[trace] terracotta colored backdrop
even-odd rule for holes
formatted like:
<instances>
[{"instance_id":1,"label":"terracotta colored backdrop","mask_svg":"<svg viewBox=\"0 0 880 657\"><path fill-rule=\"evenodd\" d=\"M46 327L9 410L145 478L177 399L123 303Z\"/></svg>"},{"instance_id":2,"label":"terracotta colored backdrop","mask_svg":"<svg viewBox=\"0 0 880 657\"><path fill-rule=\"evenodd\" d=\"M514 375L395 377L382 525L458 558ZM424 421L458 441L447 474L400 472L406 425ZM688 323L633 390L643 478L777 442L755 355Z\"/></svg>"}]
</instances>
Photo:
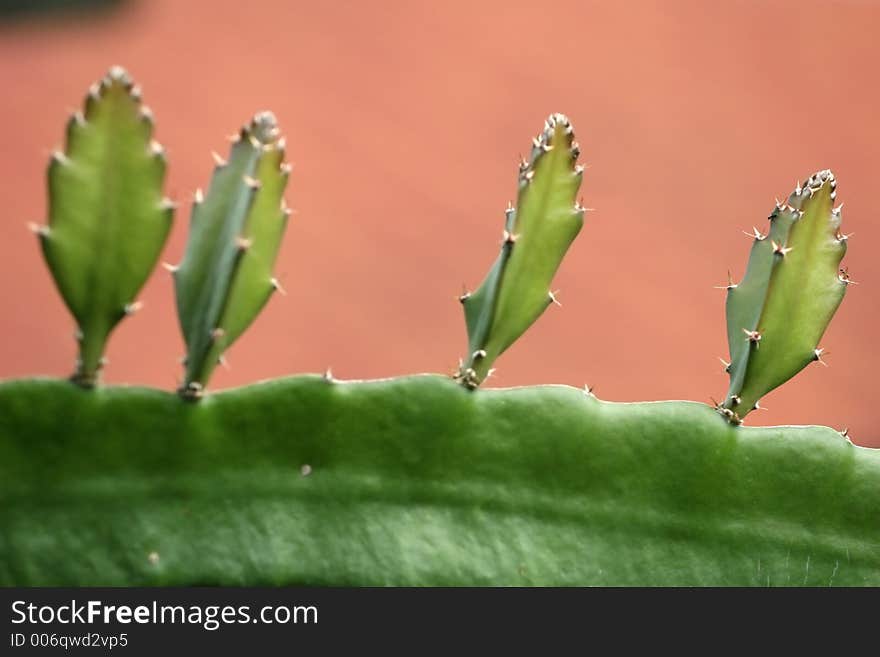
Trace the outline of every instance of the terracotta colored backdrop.
<instances>
[{"instance_id":1,"label":"terracotta colored backdrop","mask_svg":"<svg viewBox=\"0 0 880 657\"><path fill-rule=\"evenodd\" d=\"M0 25L0 249L0 377L69 374L74 358L73 328L24 223L45 217L44 167L69 111L78 106L88 85L112 64L124 64L142 85L170 158L168 192L183 203L164 259L175 263L181 256L192 190L206 184L212 166L210 150L225 151L225 138L257 109L273 108L286 132L294 171L287 200L295 210L277 270L289 294L274 301L229 354L230 371L218 370L213 387L220 388L296 372L332 370L340 378L380 377L425 371L451 372L466 344L458 296L463 282L475 287L497 253L505 204L514 195L517 158L550 111L564 111L574 122L588 168L582 192L594 211L556 278L564 308L553 308L500 361L495 386L558 382L594 386L599 397L614 400L685 398L704 401L724 394L727 380L716 357L726 355L721 282L744 271L750 241L740 231L763 225L775 200L818 167L836 170L846 230L855 232L846 261L859 285L852 288L824 341L830 367L813 366L764 401L770 410L750 416L751 423L820 423L850 428L856 443L880 445L874 381L880 362L877 345L880 232L876 212L880 125L877 119L880 5L870 2L684 2L341 2L152 0L132 3L106 16L72 20L19 20ZM169 276L158 270L143 292L144 311L121 325L110 343L107 380L174 387L181 348Z\"/></svg>"}]
</instances>

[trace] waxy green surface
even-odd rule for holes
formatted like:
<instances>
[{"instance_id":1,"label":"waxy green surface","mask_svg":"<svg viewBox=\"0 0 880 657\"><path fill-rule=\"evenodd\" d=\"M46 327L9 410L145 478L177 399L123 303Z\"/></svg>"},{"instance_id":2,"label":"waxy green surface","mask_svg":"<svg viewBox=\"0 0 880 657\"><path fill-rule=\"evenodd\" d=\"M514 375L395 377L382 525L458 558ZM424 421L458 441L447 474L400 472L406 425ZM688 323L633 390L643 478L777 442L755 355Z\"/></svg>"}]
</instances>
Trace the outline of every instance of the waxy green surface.
<instances>
[{"instance_id":1,"label":"waxy green surface","mask_svg":"<svg viewBox=\"0 0 880 657\"><path fill-rule=\"evenodd\" d=\"M348 384L307 375L209 395L194 405L169 392L138 388L80 389L66 382L41 380L0 383L0 585L141 585L248 584L365 585L880 585L880 451L853 446L834 430L821 427L732 427L709 406L692 402L608 403L566 386L471 391L436 375Z\"/></svg>"}]
</instances>

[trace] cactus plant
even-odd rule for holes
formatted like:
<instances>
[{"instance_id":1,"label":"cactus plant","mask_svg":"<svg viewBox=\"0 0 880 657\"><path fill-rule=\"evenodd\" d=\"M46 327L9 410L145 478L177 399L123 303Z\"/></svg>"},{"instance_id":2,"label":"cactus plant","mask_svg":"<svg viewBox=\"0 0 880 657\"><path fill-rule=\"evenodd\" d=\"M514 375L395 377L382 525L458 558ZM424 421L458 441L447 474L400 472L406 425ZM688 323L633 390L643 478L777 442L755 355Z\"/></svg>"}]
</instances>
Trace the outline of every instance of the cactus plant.
<instances>
[{"instance_id":1,"label":"cactus plant","mask_svg":"<svg viewBox=\"0 0 880 657\"><path fill-rule=\"evenodd\" d=\"M432 375L347 383L329 377L299 376L203 396L216 360L254 318L275 287L271 273L286 220L282 196L288 173L274 116L260 112L235 141L228 163L219 159L207 196L197 192L185 258L175 272L179 316L188 349L183 397L204 400L193 405L168 392L134 387L83 388L48 379L0 382L0 585L272 584L399 585L880 585L880 451L856 447L842 434L824 427L740 427L746 409L820 355L819 341L850 280L838 267L845 248L834 178L827 170L814 175L772 214L769 237L757 232L744 281L727 286L731 389L717 409L694 402L610 403L564 385L477 391L495 360L551 303L550 281L583 221L583 208L573 202L582 176L570 124L562 115L552 115L521 172L517 207L509 209L501 254L477 292L463 297L470 352L453 380ZM121 276L130 291L135 270L122 267L134 247L122 236L117 213L88 214L109 198L114 209L123 207L122 190L138 187L131 204L140 220L171 209L158 198L161 170L142 150L149 131L125 131L137 109L126 76L115 70L94 97L95 108L76 124L67 150L79 167L49 174L53 210L49 228L40 230L50 266L68 305L89 334L88 364L76 381L93 383L96 364L123 289L98 279L86 287L83 274ZM148 239L131 263L141 272L166 235L138 224ZM85 161L109 175L72 178Z\"/></svg>"},{"instance_id":2,"label":"cactus plant","mask_svg":"<svg viewBox=\"0 0 880 657\"><path fill-rule=\"evenodd\" d=\"M553 114L547 119L543 131L534 140L529 160L522 160L519 172L519 190L516 208L510 204L506 210L501 252L479 288L473 294L466 292L459 298L464 308L469 343L467 356L463 359L455 376L464 386L474 389L491 373L494 360L531 326L550 304L559 302L549 287L565 253L583 225L584 208L575 200L583 175L584 168L577 164L579 150L570 121L563 114Z\"/></svg>"},{"instance_id":3,"label":"cactus plant","mask_svg":"<svg viewBox=\"0 0 880 657\"><path fill-rule=\"evenodd\" d=\"M151 112L141 104L141 93L125 70L116 66L88 91L84 112L74 111L67 124L66 149L53 152L48 170L49 214L48 225L32 226L41 243L44 256L61 295L77 323L76 337L80 351L73 380L85 386L94 385L104 362L103 356L107 339L117 323L140 308L136 297L156 263L171 227L175 205L161 194L166 165L164 150L152 137L153 121Z\"/></svg>"},{"instance_id":4,"label":"cactus plant","mask_svg":"<svg viewBox=\"0 0 880 657\"><path fill-rule=\"evenodd\" d=\"M259 112L234 140L228 162L215 154L215 170L207 195L198 190L195 195L186 252L180 266L170 268L174 276L179 319L187 347L185 362L185 379L180 393L189 398L199 398L216 364L222 360L225 351L251 323L279 285L272 271L289 215L283 196L291 168L284 161L284 141L280 136L275 117L269 112Z\"/></svg>"},{"instance_id":5,"label":"cactus plant","mask_svg":"<svg viewBox=\"0 0 880 657\"><path fill-rule=\"evenodd\" d=\"M778 202L770 217L770 229L767 235L754 228L753 244L745 276L740 284L727 284L727 326L730 360L726 367L730 375L729 391L719 409L732 423L738 423L758 405L760 398L792 377L812 362L821 362L823 350L818 343L851 282L845 270L838 269L846 250L847 236L840 231L841 207L834 207L837 183L831 171L823 170L809 177L802 187L799 181L786 203Z\"/></svg>"},{"instance_id":6,"label":"cactus plant","mask_svg":"<svg viewBox=\"0 0 880 657\"><path fill-rule=\"evenodd\" d=\"M835 430L821 427L738 427L729 425L707 405L693 402L609 403L566 385L469 392L442 375L350 383L304 375L206 395L198 404L186 404L169 391L116 387L87 391L53 380L12 381L0 386L0 584L193 585L197 584L258 585L880 585L880 451L853 446Z\"/></svg>"}]
</instances>

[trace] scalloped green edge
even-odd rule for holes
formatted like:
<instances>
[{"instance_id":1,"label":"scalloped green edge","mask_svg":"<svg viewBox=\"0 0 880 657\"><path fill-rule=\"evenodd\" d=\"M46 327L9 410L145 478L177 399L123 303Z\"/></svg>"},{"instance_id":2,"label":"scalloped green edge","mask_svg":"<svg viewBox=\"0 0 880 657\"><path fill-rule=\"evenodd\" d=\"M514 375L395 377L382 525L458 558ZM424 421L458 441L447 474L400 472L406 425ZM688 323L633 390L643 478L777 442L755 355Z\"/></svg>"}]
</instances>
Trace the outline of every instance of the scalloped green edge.
<instances>
[{"instance_id":1,"label":"scalloped green edge","mask_svg":"<svg viewBox=\"0 0 880 657\"><path fill-rule=\"evenodd\" d=\"M188 404L173 394L142 388L113 388L85 391L60 381L29 380L0 383L0 585L195 585L199 584L420 585L880 585L880 451L853 446L837 432L823 427L733 428L707 405L689 402L607 403L565 385L469 392L445 377L422 376L347 384L317 377L288 378L206 396L201 404Z\"/></svg>"}]
</instances>

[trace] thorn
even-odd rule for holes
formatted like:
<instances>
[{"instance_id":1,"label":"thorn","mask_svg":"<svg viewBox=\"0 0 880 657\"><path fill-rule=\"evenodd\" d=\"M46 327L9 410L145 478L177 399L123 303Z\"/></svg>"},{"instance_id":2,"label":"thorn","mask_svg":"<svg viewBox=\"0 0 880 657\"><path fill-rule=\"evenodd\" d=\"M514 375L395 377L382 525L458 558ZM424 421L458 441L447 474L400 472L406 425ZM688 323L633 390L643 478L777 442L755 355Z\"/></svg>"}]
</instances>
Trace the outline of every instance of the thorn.
<instances>
[{"instance_id":1,"label":"thorn","mask_svg":"<svg viewBox=\"0 0 880 657\"><path fill-rule=\"evenodd\" d=\"M827 355L827 352L822 348L816 348L813 353L813 357L812 360L818 362L827 368L828 365L822 359L823 354Z\"/></svg>"},{"instance_id":2,"label":"thorn","mask_svg":"<svg viewBox=\"0 0 880 657\"><path fill-rule=\"evenodd\" d=\"M783 257L793 250L793 247L785 247L776 243L775 241L771 240L771 244L773 248L773 253L777 255L783 256Z\"/></svg>"},{"instance_id":3,"label":"thorn","mask_svg":"<svg viewBox=\"0 0 880 657\"><path fill-rule=\"evenodd\" d=\"M523 172L527 170L529 165L528 161L520 154L519 157L519 168L520 172Z\"/></svg>"},{"instance_id":4,"label":"thorn","mask_svg":"<svg viewBox=\"0 0 880 657\"><path fill-rule=\"evenodd\" d=\"M287 294L286 290L283 287L278 280L278 279L273 277L270 282L274 290L279 292L282 296L286 296Z\"/></svg>"},{"instance_id":5,"label":"thorn","mask_svg":"<svg viewBox=\"0 0 880 657\"><path fill-rule=\"evenodd\" d=\"M585 168L585 167L579 164L574 167L574 173L577 177L583 175Z\"/></svg>"},{"instance_id":6,"label":"thorn","mask_svg":"<svg viewBox=\"0 0 880 657\"><path fill-rule=\"evenodd\" d=\"M783 209L784 205L778 198L775 198L775 208L780 211Z\"/></svg>"},{"instance_id":7,"label":"thorn","mask_svg":"<svg viewBox=\"0 0 880 657\"><path fill-rule=\"evenodd\" d=\"M515 211L515 209L511 201L508 201L507 206L505 210L505 214L508 219Z\"/></svg>"},{"instance_id":8,"label":"thorn","mask_svg":"<svg viewBox=\"0 0 880 657\"><path fill-rule=\"evenodd\" d=\"M217 363L223 367L227 370L230 370L230 368L227 360L225 356L225 354L222 354L218 356Z\"/></svg>"},{"instance_id":9,"label":"thorn","mask_svg":"<svg viewBox=\"0 0 880 657\"><path fill-rule=\"evenodd\" d=\"M548 292L548 294L550 302L560 307L562 307L562 305L559 301L556 296L559 292L559 290L558 290L554 292L552 291Z\"/></svg>"},{"instance_id":10,"label":"thorn","mask_svg":"<svg viewBox=\"0 0 880 657\"><path fill-rule=\"evenodd\" d=\"M463 368L463 365L460 365L459 371L453 375L453 379L462 383L468 390L474 390L478 388L480 383L477 377L475 370L472 368Z\"/></svg>"},{"instance_id":11,"label":"thorn","mask_svg":"<svg viewBox=\"0 0 880 657\"><path fill-rule=\"evenodd\" d=\"M742 329L746 335L749 342L753 343L757 346L760 341L762 337L761 333L757 330L751 331L745 328Z\"/></svg>"},{"instance_id":12,"label":"thorn","mask_svg":"<svg viewBox=\"0 0 880 657\"><path fill-rule=\"evenodd\" d=\"M854 235L854 233L850 233L846 234L843 233L838 229L835 235L835 237L839 242L843 242L847 241L850 237Z\"/></svg>"},{"instance_id":13,"label":"thorn","mask_svg":"<svg viewBox=\"0 0 880 657\"><path fill-rule=\"evenodd\" d=\"M261 182L258 180L247 175L244 175L243 178L244 183L249 187L253 189L259 189L261 186Z\"/></svg>"},{"instance_id":14,"label":"thorn","mask_svg":"<svg viewBox=\"0 0 880 657\"><path fill-rule=\"evenodd\" d=\"M191 400L197 400L202 398L204 393L204 387L201 383L194 381L190 381L183 386L179 391L179 393L184 399Z\"/></svg>"},{"instance_id":15,"label":"thorn","mask_svg":"<svg viewBox=\"0 0 880 657\"><path fill-rule=\"evenodd\" d=\"M109 68L107 73L100 83L108 85L112 82L117 81L127 87L132 84L130 76L122 66L114 65Z\"/></svg>"},{"instance_id":16,"label":"thorn","mask_svg":"<svg viewBox=\"0 0 880 657\"><path fill-rule=\"evenodd\" d=\"M588 208L583 206L583 197L575 203L574 209L576 213L594 212L596 210L593 208Z\"/></svg>"},{"instance_id":17,"label":"thorn","mask_svg":"<svg viewBox=\"0 0 880 657\"><path fill-rule=\"evenodd\" d=\"M163 197L160 203L160 209L165 211L170 210L177 210L178 204L168 197Z\"/></svg>"},{"instance_id":18,"label":"thorn","mask_svg":"<svg viewBox=\"0 0 880 657\"><path fill-rule=\"evenodd\" d=\"M739 405L741 402L741 397L737 395L733 394L735 395L731 395L730 399L732 404L735 405Z\"/></svg>"},{"instance_id":19,"label":"thorn","mask_svg":"<svg viewBox=\"0 0 880 657\"><path fill-rule=\"evenodd\" d=\"M720 357L718 357L719 361L723 364L725 373L729 373L730 371L731 363L727 361Z\"/></svg>"},{"instance_id":20,"label":"thorn","mask_svg":"<svg viewBox=\"0 0 880 657\"><path fill-rule=\"evenodd\" d=\"M325 371L323 375L323 379L327 382L333 382L334 378L331 367L328 366Z\"/></svg>"},{"instance_id":21,"label":"thorn","mask_svg":"<svg viewBox=\"0 0 880 657\"><path fill-rule=\"evenodd\" d=\"M481 359L486 357L487 353L484 349L480 349L472 353L472 360Z\"/></svg>"},{"instance_id":22,"label":"thorn","mask_svg":"<svg viewBox=\"0 0 880 657\"><path fill-rule=\"evenodd\" d=\"M760 401L756 401L752 409L753 410L760 410L758 411L765 410L770 410L765 407L760 405Z\"/></svg>"},{"instance_id":23,"label":"thorn","mask_svg":"<svg viewBox=\"0 0 880 657\"><path fill-rule=\"evenodd\" d=\"M303 464L300 469L300 473L302 477L305 477L309 476L312 472L312 467L308 464Z\"/></svg>"},{"instance_id":24,"label":"thorn","mask_svg":"<svg viewBox=\"0 0 880 657\"><path fill-rule=\"evenodd\" d=\"M852 445L852 441L850 436L848 428L845 428L839 432L842 437L848 442Z\"/></svg>"},{"instance_id":25,"label":"thorn","mask_svg":"<svg viewBox=\"0 0 880 657\"><path fill-rule=\"evenodd\" d=\"M165 150L163 146L159 142L155 140L151 140L149 146L150 151L152 155L156 156L160 156L164 155Z\"/></svg>"},{"instance_id":26,"label":"thorn","mask_svg":"<svg viewBox=\"0 0 880 657\"><path fill-rule=\"evenodd\" d=\"M196 204L201 204L204 200L204 196L203 192L201 188L197 188L195 192L194 191L193 202Z\"/></svg>"},{"instance_id":27,"label":"thorn","mask_svg":"<svg viewBox=\"0 0 880 657\"><path fill-rule=\"evenodd\" d=\"M289 176L292 171L292 165L288 163L284 162L280 164L279 169L282 175Z\"/></svg>"},{"instance_id":28,"label":"thorn","mask_svg":"<svg viewBox=\"0 0 880 657\"><path fill-rule=\"evenodd\" d=\"M128 316L132 315L138 311L143 307L143 302L137 301L124 305L124 314Z\"/></svg>"},{"instance_id":29,"label":"thorn","mask_svg":"<svg viewBox=\"0 0 880 657\"><path fill-rule=\"evenodd\" d=\"M214 162L217 167L223 167L227 165L227 161L220 156L217 152L212 150L211 155Z\"/></svg>"},{"instance_id":30,"label":"thorn","mask_svg":"<svg viewBox=\"0 0 880 657\"><path fill-rule=\"evenodd\" d=\"M467 290L466 286L462 283L462 294L458 298L459 302L463 304L471 297L471 291Z\"/></svg>"},{"instance_id":31,"label":"thorn","mask_svg":"<svg viewBox=\"0 0 880 657\"><path fill-rule=\"evenodd\" d=\"M831 201L835 201L837 197L837 192L835 191L831 191L830 193L830 197Z\"/></svg>"},{"instance_id":32,"label":"thorn","mask_svg":"<svg viewBox=\"0 0 880 657\"><path fill-rule=\"evenodd\" d=\"M28 222L27 226L30 231L36 235L43 238L48 237L50 233L50 226L43 224L39 224L32 222Z\"/></svg>"},{"instance_id":33,"label":"thorn","mask_svg":"<svg viewBox=\"0 0 880 657\"><path fill-rule=\"evenodd\" d=\"M248 238L241 236L237 236L235 242L236 248L240 251L247 251L252 245L252 240Z\"/></svg>"},{"instance_id":34,"label":"thorn","mask_svg":"<svg viewBox=\"0 0 880 657\"><path fill-rule=\"evenodd\" d=\"M832 209L832 214L836 216L834 217L840 218L842 209L844 207L844 203L842 203Z\"/></svg>"},{"instance_id":35,"label":"thorn","mask_svg":"<svg viewBox=\"0 0 880 657\"><path fill-rule=\"evenodd\" d=\"M533 178L535 173L534 170L528 170L522 174L522 176L527 183L531 181Z\"/></svg>"},{"instance_id":36,"label":"thorn","mask_svg":"<svg viewBox=\"0 0 880 657\"><path fill-rule=\"evenodd\" d=\"M738 414L729 409L725 408L713 398L710 398L714 405L715 410L725 418L729 422L734 425L739 425L742 421Z\"/></svg>"},{"instance_id":37,"label":"thorn","mask_svg":"<svg viewBox=\"0 0 880 657\"><path fill-rule=\"evenodd\" d=\"M84 116L82 112L77 110L71 114L71 118L78 126L83 127L87 124Z\"/></svg>"},{"instance_id":38,"label":"thorn","mask_svg":"<svg viewBox=\"0 0 880 657\"><path fill-rule=\"evenodd\" d=\"M586 396L593 397L595 398L594 390L593 386L592 386L585 384L584 387L584 392Z\"/></svg>"},{"instance_id":39,"label":"thorn","mask_svg":"<svg viewBox=\"0 0 880 657\"><path fill-rule=\"evenodd\" d=\"M179 268L179 266L170 264L171 263L163 262L162 265L163 268L170 273L173 274L177 272Z\"/></svg>"},{"instance_id":40,"label":"thorn","mask_svg":"<svg viewBox=\"0 0 880 657\"><path fill-rule=\"evenodd\" d=\"M744 234L750 237L755 239L757 241L763 241L767 236L759 231L756 227L753 227L753 232L743 231Z\"/></svg>"},{"instance_id":41,"label":"thorn","mask_svg":"<svg viewBox=\"0 0 880 657\"><path fill-rule=\"evenodd\" d=\"M505 230L503 232L503 244L514 244L517 240L519 238L519 234L515 234Z\"/></svg>"},{"instance_id":42,"label":"thorn","mask_svg":"<svg viewBox=\"0 0 880 657\"><path fill-rule=\"evenodd\" d=\"M224 329L220 327L216 327L210 332L210 336L212 340L216 341L225 336L226 333Z\"/></svg>"},{"instance_id":43,"label":"thorn","mask_svg":"<svg viewBox=\"0 0 880 657\"><path fill-rule=\"evenodd\" d=\"M81 329L77 328L74 332L74 338L76 342L80 342L84 339L84 334Z\"/></svg>"},{"instance_id":44,"label":"thorn","mask_svg":"<svg viewBox=\"0 0 880 657\"><path fill-rule=\"evenodd\" d=\"M70 164L70 160L63 151L59 150L54 150L50 158L56 163L60 165L65 166Z\"/></svg>"},{"instance_id":45,"label":"thorn","mask_svg":"<svg viewBox=\"0 0 880 657\"><path fill-rule=\"evenodd\" d=\"M730 270L728 270L728 284L719 286L713 286L717 289L722 289L729 290L737 288L737 284L733 283L732 276Z\"/></svg>"},{"instance_id":46,"label":"thorn","mask_svg":"<svg viewBox=\"0 0 880 657\"><path fill-rule=\"evenodd\" d=\"M844 267L839 269L838 276L839 280L846 285L853 284L859 284L852 280L848 271L848 268Z\"/></svg>"},{"instance_id":47,"label":"thorn","mask_svg":"<svg viewBox=\"0 0 880 657\"><path fill-rule=\"evenodd\" d=\"M798 181L800 180L796 181L796 185L794 191L794 195L796 196L800 196L802 192L800 181Z\"/></svg>"},{"instance_id":48,"label":"thorn","mask_svg":"<svg viewBox=\"0 0 880 657\"><path fill-rule=\"evenodd\" d=\"M484 381L494 376L496 372L496 368L490 368L487 372L485 378L484 376Z\"/></svg>"},{"instance_id":49,"label":"thorn","mask_svg":"<svg viewBox=\"0 0 880 657\"><path fill-rule=\"evenodd\" d=\"M140 107L139 112L139 116L141 120L145 121L152 122L154 118L152 110L146 105Z\"/></svg>"}]
</instances>

